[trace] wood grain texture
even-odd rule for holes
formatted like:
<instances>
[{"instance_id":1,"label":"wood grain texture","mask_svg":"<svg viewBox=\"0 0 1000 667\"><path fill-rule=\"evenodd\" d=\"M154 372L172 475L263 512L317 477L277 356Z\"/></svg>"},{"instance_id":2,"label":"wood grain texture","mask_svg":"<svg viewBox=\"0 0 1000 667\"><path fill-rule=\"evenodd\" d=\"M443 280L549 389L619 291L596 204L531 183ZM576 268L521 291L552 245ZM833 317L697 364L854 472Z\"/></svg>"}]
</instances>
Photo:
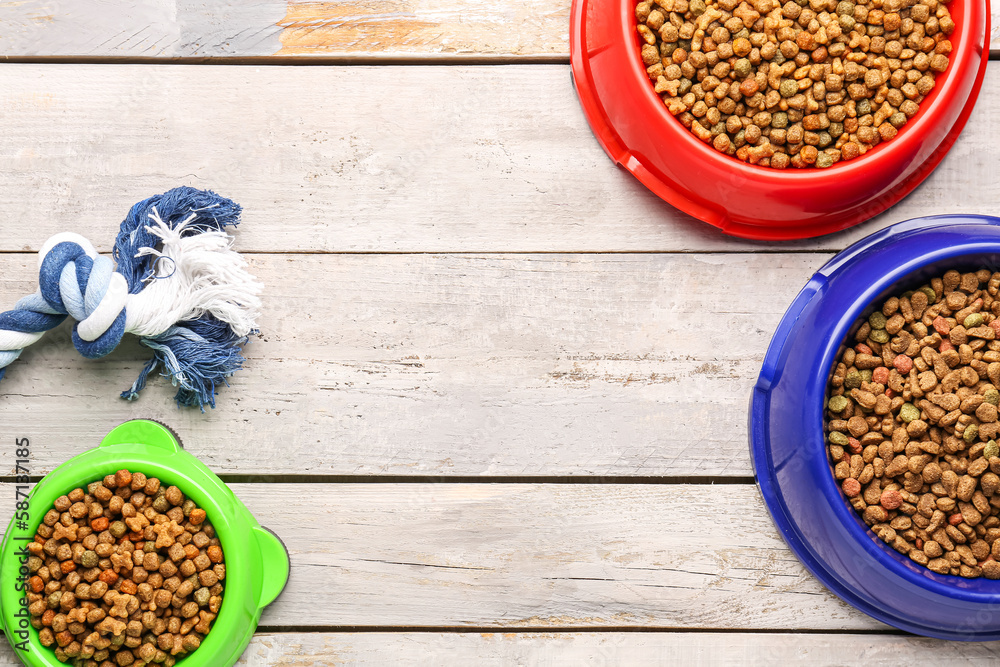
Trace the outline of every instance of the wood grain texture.
<instances>
[{"instance_id":1,"label":"wood grain texture","mask_svg":"<svg viewBox=\"0 0 1000 667\"><path fill-rule=\"evenodd\" d=\"M569 59L568 32L570 1L516 0L489 2L482 0L258 0L246 3L230 0L208 4L189 0L68 0L56 3L49 0L23 0L0 5L0 55L27 57L213 58L250 57L358 59L413 59L466 57L515 59L546 57ZM993 46L998 47L997 13L993 14Z\"/></svg>"},{"instance_id":2,"label":"wood grain texture","mask_svg":"<svg viewBox=\"0 0 1000 667\"><path fill-rule=\"evenodd\" d=\"M36 249L51 234L73 227L107 251L119 222L134 202L182 183L217 190L246 206L245 223L236 237L239 250L265 252L476 252L757 251L777 246L731 239L669 207L607 159L584 121L566 66L538 65L499 67L288 67L6 65L0 69L0 109L5 125L0 137L0 215L18 223L6 226L0 250ZM992 129L1000 123L1000 64L991 67L970 124L940 167L921 187L889 211L849 231L824 238L781 245L783 249L835 250L894 221L935 213L997 213L1000 209L1000 153L993 149Z\"/></svg>"},{"instance_id":3,"label":"wood grain texture","mask_svg":"<svg viewBox=\"0 0 1000 667\"><path fill-rule=\"evenodd\" d=\"M793 296L829 255L791 254L378 255L253 255L253 270L266 286L261 338L248 345L249 363L219 395L218 408L205 413L174 408L169 382L155 376L138 401L129 404L116 396L134 380L147 356L133 339L102 361L85 360L71 347L67 323L24 352L0 385L0 421L11 436L30 437L35 444L33 466L38 475L95 444L115 425L128 417L152 417L172 425L194 452L219 473L254 474L579 476L583 475L750 476L745 425L748 397L772 332ZM0 301L7 306L34 289L34 255L0 255ZM11 474L14 450L0 446L0 469Z\"/></svg>"},{"instance_id":4,"label":"wood grain texture","mask_svg":"<svg viewBox=\"0 0 1000 667\"><path fill-rule=\"evenodd\" d=\"M713 667L720 664L761 666L808 661L810 667L839 667L850 664L863 664L867 667L895 667L901 664L924 663L988 667L1000 659L1000 644L951 642L909 636L844 634L632 632L543 632L521 633L406 632L318 633L257 633L236 667L328 667L346 665L406 665L434 667L447 663L483 666L526 665L541 667L575 667L582 664L605 665L683 664L692 667ZM21 667L7 644L0 642L0 667Z\"/></svg>"},{"instance_id":5,"label":"wood grain texture","mask_svg":"<svg viewBox=\"0 0 1000 667\"><path fill-rule=\"evenodd\" d=\"M568 38L570 3L541 0L519 0L512 2L493 2L486 0L391 0L357 0L328 2L289 0L287 14L279 23L284 29L280 37L282 48L276 55L290 57L391 58L501 57L507 60L522 57L550 57L569 60Z\"/></svg>"},{"instance_id":6,"label":"wood grain texture","mask_svg":"<svg viewBox=\"0 0 1000 667\"><path fill-rule=\"evenodd\" d=\"M415 626L514 629L567 629L600 627L854 630L887 628L833 596L801 566L776 533L754 486L514 484L234 484L230 486L262 524L276 531L290 551L291 575L285 591L263 612L263 627L411 627ZM0 485L0 497L13 498L13 487ZM4 503L0 525L6 525L11 503Z\"/></svg>"}]
</instances>

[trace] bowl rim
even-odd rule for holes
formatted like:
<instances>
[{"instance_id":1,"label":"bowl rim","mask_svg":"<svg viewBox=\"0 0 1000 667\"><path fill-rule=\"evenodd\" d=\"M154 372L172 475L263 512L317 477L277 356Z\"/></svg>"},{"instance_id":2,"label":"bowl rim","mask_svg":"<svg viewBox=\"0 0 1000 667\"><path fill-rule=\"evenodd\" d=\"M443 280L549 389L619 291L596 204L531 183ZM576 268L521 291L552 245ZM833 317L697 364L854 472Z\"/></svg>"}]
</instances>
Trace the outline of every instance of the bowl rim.
<instances>
[{"instance_id":1,"label":"bowl rim","mask_svg":"<svg viewBox=\"0 0 1000 667\"><path fill-rule=\"evenodd\" d=\"M841 346L864 312L899 289L922 281L916 273L931 266L952 261L984 265L973 258L992 254L1000 270L1000 218L974 215L943 215L914 219L892 225L851 245L820 268L783 316L770 343L758 382L751 394L748 429L751 459L755 478L766 506L782 537L807 569L835 594L872 617L904 630L943 639L979 640L1000 638L1000 629L990 632L973 629L963 633L919 624L901 616L892 609L878 608L857 593L808 543L791 513L778 483L765 426L770 420L770 390L774 369L783 370L780 359L799 316L836 271L848 269L865 256L890 246L898 233L917 235L962 227L968 232L972 225L989 225L993 236L969 234L962 242L932 248L917 255L892 255L898 263L880 274L880 278L852 298L850 307L837 314L829 335L820 342L812 341L816 373L810 375L804 386L823 398L823 404L810 404L803 412L803 421L813 425L803 440L806 447L805 465L818 474L820 493L825 507L830 509L837 522L874 562L863 564L886 569L907 584L927 592L968 603L987 604L1000 608L1000 580L972 579L934 573L891 548L873 533L846 499L834 477L825 448L823 417L829 375ZM992 590L971 590L973 586Z\"/></svg>"},{"instance_id":2,"label":"bowl rim","mask_svg":"<svg viewBox=\"0 0 1000 667\"><path fill-rule=\"evenodd\" d=\"M911 130L858 158L823 169L816 168L779 170L741 162L705 146L675 119L658 124L667 134L667 143L675 140L686 163L704 164L706 178L731 177L733 185L705 197L689 181L661 171L663 154L653 160L641 154L642 146L632 147L627 142L639 143L631 117L639 118L652 113L664 121L670 114L653 90L634 45L638 43L631 0L573 0L570 18L570 51L572 78L586 120L599 144L613 161L625 169L656 196L681 211L732 236L757 240L780 241L815 237L847 229L881 213L905 197L931 174L953 145L968 120L981 89L989 58L988 38L990 30L989 0L961 0L962 11L951 39L954 44L966 44L968 48L953 48L945 78L930 95L941 104L922 104L918 116L908 122ZM869 196L853 197L850 204L836 208L826 197L818 207L810 207L811 189L849 178L857 184L870 174L889 174ZM722 195L734 197L749 182L755 191L775 194L756 197L751 206L733 208L718 204ZM950 95L955 111L941 114L942 124L925 131L923 121L930 125L930 112L943 106L943 92L961 84L960 94ZM612 119L612 109L622 87L628 90L629 103L643 107L635 116L618 108L613 111L624 113L629 117ZM624 85L612 86L594 72L598 56L611 71L621 71ZM610 27L593 28L591 15L604 16L614 7L615 19L604 19ZM770 203L793 202L777 217L766 212ZM595 29L600 36L594 44L587 42ZM962 77L951 74L964 67ZM930 142L917 137L925 132ZM823 172L835 174L833 182ZM879 170L883 164L894 168Z\"/></svg>"}]
</instances>

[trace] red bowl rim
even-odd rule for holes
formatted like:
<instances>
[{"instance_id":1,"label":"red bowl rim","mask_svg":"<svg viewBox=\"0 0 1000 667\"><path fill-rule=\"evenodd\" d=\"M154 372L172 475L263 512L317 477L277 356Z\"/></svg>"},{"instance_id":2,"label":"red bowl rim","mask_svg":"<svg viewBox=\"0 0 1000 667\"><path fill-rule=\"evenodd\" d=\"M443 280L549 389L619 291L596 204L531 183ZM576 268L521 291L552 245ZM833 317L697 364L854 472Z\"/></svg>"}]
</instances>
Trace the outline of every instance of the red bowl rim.
<instances>
[{"instance_id":1,"label":"red bowl rim","mask_svg":"<svg viewBox=\"0 0 1000 667\"><path fill-rule=\"evenodd\" d=\"M596 137L609 156L660 197L677 208L732 235L753 239L786 240L818 236L847 228L883 211L899 201L924 180L943 158L964 126L976 102L989 58L990 11L989 0L950 0L949 9L962 8L952 40L953 48L948 69L936 77L936 87L921 104L918 113L906 123L892 140L880 144L862 156L824 168L778 170L747 163L717 151L697 138L671 115L653 89L638 54L639 38L635 29L634 0L612 0L625 15L620 38L635 45L634 57L628 59L628 85L639 85L644 102L659 118L669 141L677 141L678 150L693 152L715 168L777 187L825 187L842 176L873 170L905 153L914 151L931 129L949 121L953 89L962 83L953 73L978 66L975 82L959 114L923 166L894 187L893 193L876 208L869 206L861 214L819 225L782 224L781 220L755 225L737 222L688 198L677 185L659 174L654 164L646 164L641 154L625 144L605 110L592 79L589 54L585 48L587 4L599 0L573 0L570 31L572 75L585 115ZM977 9L982 12L985 26L983 48L978 51L968 16Z\"/></svg>"}]
</instances>

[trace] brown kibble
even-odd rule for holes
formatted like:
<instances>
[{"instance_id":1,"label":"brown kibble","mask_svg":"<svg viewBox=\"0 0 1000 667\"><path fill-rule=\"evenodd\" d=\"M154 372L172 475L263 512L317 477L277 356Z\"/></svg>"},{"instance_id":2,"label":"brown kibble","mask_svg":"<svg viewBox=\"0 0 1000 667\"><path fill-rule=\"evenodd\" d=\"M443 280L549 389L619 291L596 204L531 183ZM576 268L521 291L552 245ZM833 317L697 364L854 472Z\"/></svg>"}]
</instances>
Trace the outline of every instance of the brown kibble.
<instances>
[{"instance_id":1,"label":"brown kibble","mask_svg":"<svg viewBox=\"0 0 1000 667\"><path fill-rule=\"evenodd\" d=\"M221 607L225 569L219 540L204 511L175 487L160 489L160 481L137 472L121 471L60 497L43 519L34 541L28 544L28 571L35 574L28 579L29 611L43 645L55 647L58 660L97 666L144 664L170 664L198 648ZM981 493L975 502L988 502Z\"/></svg>"},{"instance_id":2,"label":"brown kibble","mask_svg":"<svg viewBox=\"0 0 1000 667\"><path fill-rule=\"evenodd\" d=\"M832 470L845 495L877 537L918 564L935 572L968 577L1000 577L1000 449L994 440L1000 439L1000 345L995 344L997 319L1000 310L1000 273L985 270L963 273L952 271L874 306L874 313L857 324L834 364L826 413L827 450ZM874 102L856 105L858 114L871 114L864 124L871 132L896 111ZM864 76L862 68L852 73L845 67L848 82ZM817 128L818 118L800 119L810 128Z\"/></svg>"},{"instance_id":3,"label":"brown kibble","mask_svg":"<svg viewBox=\"0 0 1000 667\"><path fill-rule=\"evenodd\" d=\"M671 115L678 117L689 130L716 150L743 161L775 168L826 168L837 162L856 159L881 142L891 141L935 85L935 76L947 70L952 44L946 37L956 26L944 4L908 6L895 0L884 6L849 3L829 5L790 2L721 0L663 2L657 6L645 0L634 5L640 42L639 55L649 79ZM768 129L754 120L761 112L781 118ZM838 134L817 126L816 119L824 114ZM851 115L846 114L845 103L850 103Z\"/></svg>"},{"instance_id":4,"label":"brown kibble","mask_svg":"<svg viewBox=\"0 0 1000 667\"><path fill-rule=\"evenodd\" d=\"M170 486L166 491L165 496L166 500L173 506L177 506L182 504L184 500L184 496L178 487L174 486Z\"/></svg>"}]
</instances>

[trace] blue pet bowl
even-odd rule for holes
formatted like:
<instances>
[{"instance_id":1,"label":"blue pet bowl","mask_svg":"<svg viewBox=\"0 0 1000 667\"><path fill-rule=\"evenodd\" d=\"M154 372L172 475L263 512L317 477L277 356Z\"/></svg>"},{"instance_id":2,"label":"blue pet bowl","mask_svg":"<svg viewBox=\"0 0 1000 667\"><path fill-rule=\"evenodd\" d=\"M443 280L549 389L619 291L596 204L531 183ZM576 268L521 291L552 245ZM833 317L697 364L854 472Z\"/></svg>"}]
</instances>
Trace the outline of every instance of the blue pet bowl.
<instances>
[{"instance_id":1,"label":"blue pet bowl","mask_svg":"<svg viewBox=\"0 0 1000 667\"><path fill-rule=\"evenodd\" d=\"M823 427L823 408L828 380L845 338L887 297L918 286L948 270L1000 269L1000 218L984 216L934 216L898 223L848 247L815 273L787 310L770 344L750 401L749 438L754 474L766 504L784 540L807 568L838 597L878 620L909 632L945 639L979 641L1000 639L1000 580L971 579L935 574L884 544L868 528L847 501L834 478L826 455Z\"/></svg>"}]
</instances>

